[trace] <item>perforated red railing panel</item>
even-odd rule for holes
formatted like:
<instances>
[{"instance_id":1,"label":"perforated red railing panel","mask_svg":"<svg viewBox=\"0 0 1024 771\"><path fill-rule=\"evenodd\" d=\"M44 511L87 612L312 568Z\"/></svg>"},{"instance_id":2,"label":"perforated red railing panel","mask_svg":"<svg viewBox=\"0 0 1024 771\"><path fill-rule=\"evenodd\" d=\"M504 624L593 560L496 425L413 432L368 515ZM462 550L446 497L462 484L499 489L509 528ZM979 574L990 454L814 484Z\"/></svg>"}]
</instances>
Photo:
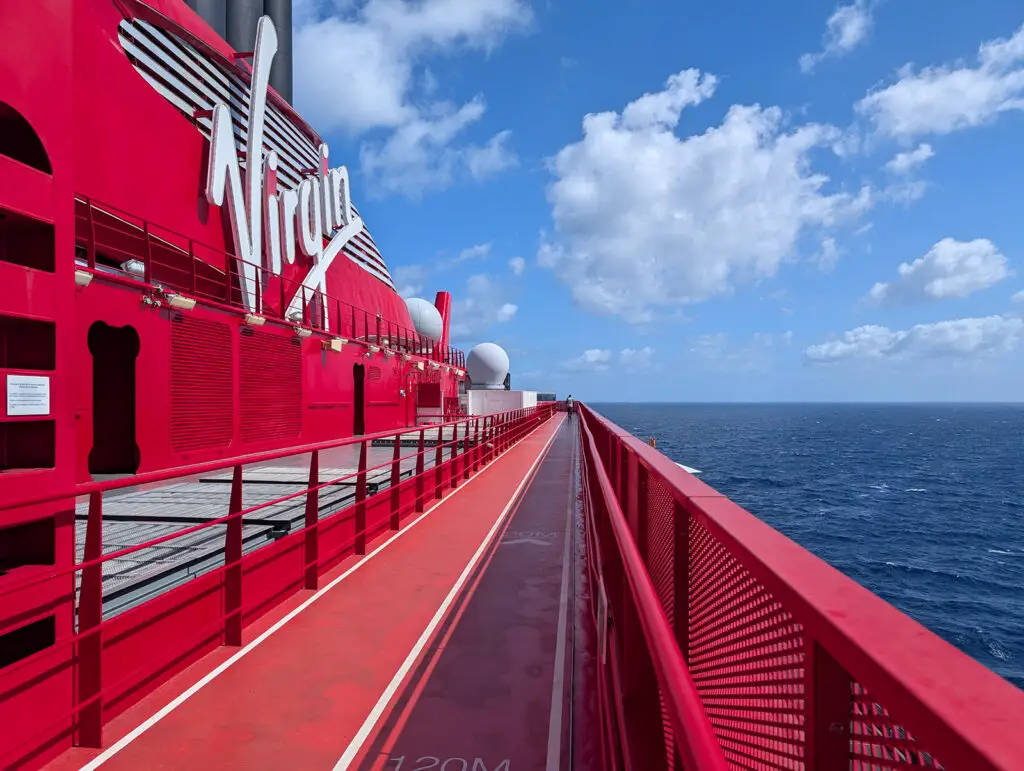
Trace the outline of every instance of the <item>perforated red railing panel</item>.
<instances>
[{"instance_id":1,"label":"perforated red railing panel","mask_svg":"<svg viewBox=\"0 0 1024 771\"><path fill-rule=\"evenodd\" d=\"M690 564L689 569L689 624L688 661L693 679L731 766L753 769L802 769L805 755L804 642L801 626L745 568L695 519L689 521Z\"/></svg>"},{"instance_id":2,"label":"perforated red railing panel","mask_svg":"<svg viewBox=\"0 0 1024 771\"><path fill-rule=\"evenodd\" d=\"M642 545L641 551L660 603L665 612L670 624L675 625L675 578L676 572L674 518L675 504L662 483L649 475L646 469L638 464L634 458L630 461L631 469L635 468L638 475L643 475L646 481L646 510L640 512L640 518L646 517L646 543ZM665 739L666 758L675 757L675 741L664 695L659 693Z\"/></svg>"},{"instance_id":3,"label":"perforated red railing panel","mask_svg":"<svg viewBox=\"0 0 1024 771\"><path fill-rule=\"evenodd\" d=\"M644 468L640 470L647 477L646 534L646 548L644 554L646 565L662 606L670 622L675 624L675 578L676 572L674 519L675 515L675 503L661 482L655 477L650 476Z\"/></svg>"},{"instance_id":4,"label":"perforated red railing panel","mask_svg":"<svg viewBox=\"0 0 1024 771\"><path fill-rule=\"evenodd\" d=\"M866 689L854 682L851 686L851 768L855 771L886 771L896 769L942 768L935 758L920 748L914 738L901 726L894 722L886 709L870 697Z\"/></svg>"},{"instance_id":5,"label":"perforated red railing panel","mask_svg":"<svg viewBox=\"0 0 1024 771\"><path fill-rule=\"evenodd\" d=\"M921 768L978 771L1024 769L1024 742L1016 725L1024 711L1024 694L752 516L645 444L583 406L581 416L584 465L585 508L592 520L591 548L600 566L595 595L602 585L607 589L609 613L605 643L606 752L618 762L646 770L702 767L682 760L693 746L691 732L672 729L690 725L700 741L718 745L729 768L763 771L794 770L902 771ZM659 604L685 662L685 676L667 680L664 669L654 678L652 651L636 633L636 609L641 602ZM609 526L609 520L626 523L646 573L640 580L624 562L622 525Z\"/></svg>"}]
</instances>

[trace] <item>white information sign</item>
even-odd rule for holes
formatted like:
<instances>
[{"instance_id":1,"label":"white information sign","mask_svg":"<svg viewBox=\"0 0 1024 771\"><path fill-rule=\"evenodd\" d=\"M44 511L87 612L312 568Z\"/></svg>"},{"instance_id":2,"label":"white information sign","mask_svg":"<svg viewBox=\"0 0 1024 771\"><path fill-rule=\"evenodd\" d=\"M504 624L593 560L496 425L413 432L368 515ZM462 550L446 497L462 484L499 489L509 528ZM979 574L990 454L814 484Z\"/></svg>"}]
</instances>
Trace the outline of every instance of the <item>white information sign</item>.
<instances>
[{"instance_id":1,"label":"white information sign","mask_svg":"<svg viewBox=\"0 0 1024 771\"><path fill-rule=\"evenodd\" d=\"M32 376L8 374L6 379L7 411L8 416L50 415L50 378L46 376Z\"/></svg>"}]
</instances>

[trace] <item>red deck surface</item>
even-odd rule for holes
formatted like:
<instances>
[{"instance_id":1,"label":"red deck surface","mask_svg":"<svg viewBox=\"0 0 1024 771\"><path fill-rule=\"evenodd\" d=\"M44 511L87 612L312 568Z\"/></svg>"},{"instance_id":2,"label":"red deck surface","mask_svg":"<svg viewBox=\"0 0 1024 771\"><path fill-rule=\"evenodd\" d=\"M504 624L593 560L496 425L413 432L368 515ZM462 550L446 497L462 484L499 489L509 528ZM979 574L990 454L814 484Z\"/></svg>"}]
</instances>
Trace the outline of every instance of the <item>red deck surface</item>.
<instances>
[{"instance_id":1,"label":"red deck surface","mask_svg":"<svg viewBox=\"0 0 1024 771\"><path fill-rule=\"evenodd\" d=\"M559 415L443 501L423 519L350 574L354 560L326 577L320 593L303 593L247 631L245 648L217 650L108 726L106 750L72 749L49 768L247 768L329 769L337 767L440 768L448 758L467 759L466 769L491 771L509 758L513 769L545 768L553 690L560 710L562 693L553 688L559 620L564 615L562 562L570 514L572 437ZM519 531L543 533L524 543ZM445 769L464 768L454 760Z\"/></svg>"},{"instance_id":2,"label":"red deck surface","mask_svg":"<svg viewBox=\"0 0 1024 771\"><path fill-rule=\"evenodd\" d=\"M362 758L359 768L407 771L416 768L476 769L482 771L521 769L567 768L569 712L564 701L570 676L566 668L571 619L569 613L573 581L569 533L575 511L573 476L575 433L564 426L511 517L503 525L437 637L388 710L381 732Z\"/></svg>"}]
</instances>

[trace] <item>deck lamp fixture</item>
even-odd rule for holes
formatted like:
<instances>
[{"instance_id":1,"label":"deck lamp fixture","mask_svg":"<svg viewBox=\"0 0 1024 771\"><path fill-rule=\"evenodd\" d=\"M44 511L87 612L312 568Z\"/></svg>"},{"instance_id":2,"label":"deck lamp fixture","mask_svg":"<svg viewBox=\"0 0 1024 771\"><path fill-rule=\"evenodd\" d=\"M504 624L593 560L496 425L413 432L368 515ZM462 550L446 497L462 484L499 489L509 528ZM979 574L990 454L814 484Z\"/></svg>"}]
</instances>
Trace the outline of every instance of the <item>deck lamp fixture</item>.
<instances>
[{"instance_id":1,"label":"deck lamp fixture","mask_svg":"<svg viewBox=\"0 0 1024 771\"><path fill-rule=\"evenodd\" d=\"M120 264L123 271L131 275L141 278L145 276L145 264L140 260L132 258Z\"/></svg>"},{"instance_id":2,"label":"deck lamp fixture","mask_svg":"<svg viewBox=\"0 0 1024 771\"><path fill-rule=\"evenodd\" d=\"M166 300L168 305L173 308L183 310L192 310L196 304L195 298L188 297L178 294L166 294Z\"/></svg>"}]
</instances>

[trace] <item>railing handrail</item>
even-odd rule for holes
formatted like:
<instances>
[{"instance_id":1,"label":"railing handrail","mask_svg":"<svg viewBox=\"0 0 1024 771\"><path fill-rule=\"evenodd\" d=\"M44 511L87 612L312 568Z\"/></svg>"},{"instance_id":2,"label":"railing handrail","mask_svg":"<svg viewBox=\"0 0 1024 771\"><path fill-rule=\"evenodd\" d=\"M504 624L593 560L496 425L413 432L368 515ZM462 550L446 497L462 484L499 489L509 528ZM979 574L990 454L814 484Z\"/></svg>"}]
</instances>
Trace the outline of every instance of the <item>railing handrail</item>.
<instances>
[{"instance_id":1,"label":"railing handrail","mask_svg":"<svg viewBox=\"0 0 1024 771\"><path fill-rule=\"evenodd\" d=\"M212 268L217 269L194 253L193 244L230 260L241 261L256 268L258 276L266 271L265 267L239 257L230 252L155 222L111 204L83 194L76 194L75 198L89 208L90 212L97 211L108 215L140 230L140 237L156 239L171 249L181 251L185 257L203 262ZM459 367L464 367L465 353L448 343L442 344L440 340L429 339L432 344L431 350L436 352L440 348L446 362ZM320 296L336 307L345 306L346 310L356 311L369 318L376 318L377 314L321 291L310 292L310 298ZM424 337L413 328L405 327L397 321L385 320L385 323L394 325L396 331L407 336ZM152 232L151 226L168 235L184 240L190 246L186 249L163 238L157 233ZM136 259L153 261L150 255L132 255ZM90 269L102 278L107 276L101 271L96 271L90 264ZM226 306L235 310L239 309L229 299ZM123 217L130 217L141 223L141 227ZM231 263L226 263L224 272L231 272ZM283 317L280 322L288 324L294 323ZM96 240L90 232L90 239ZM285 282L284 276L278 276ZM80 217L76 212L76 220Z\"/></svg>"},{"instance_id":2,"label":"railing handrail","mask_svg":"<svg viewBox=\"0 0 1024 771\"><path fill-rule=\"evenodd\" d=\"M597 481L607 513L645 637L650 648L652 662L666 701L685 767L707 771L727 771L728 765L675 638L674 633L663 608L602 463L592 434L586 421L588 411L581 413L580 425L592 459Z\"/></svg>"},{"instance_id":3,"label":"railing handrail","mask_svg":"<svg viewBox=\"0 0 1024 771\"><path fill-rule=\"evenodd\" d=\"M15 509L90 495L94 493L158 483L174 479L225 470L240 465L251 465L309 453L336 449L366 441L389 438L396 435L417 433L422 429L428 431L440 430L467 421L467 416L447 422L404 429L394 429L304 445L297 445L279 449L233 456L226 458L146 472L123 478L75 484L72 491L31 496L13 502L0 500L0 511ZM509 414L514 411L479 417L495 417Z\"/></svg>"},{"instance_id":4,"label":"railing handrail","mask_svg":"<svg viewBox=\"0 0 1024 771\"><path fill-rule=\"evenodd\" d=\"M587 407L587 413L630 446L640 462L661 479L666 490L695 517L779 599L788 602L795 619L805 626L847 672L881 703L949 769L962 762L973 771L982 757L996 769L1016 768L1024 758L1024 733L1020 729L1020 716L1024 714L1024 692L873 593L679 467L657 450Z\"/></svg>"}]
</instances>

